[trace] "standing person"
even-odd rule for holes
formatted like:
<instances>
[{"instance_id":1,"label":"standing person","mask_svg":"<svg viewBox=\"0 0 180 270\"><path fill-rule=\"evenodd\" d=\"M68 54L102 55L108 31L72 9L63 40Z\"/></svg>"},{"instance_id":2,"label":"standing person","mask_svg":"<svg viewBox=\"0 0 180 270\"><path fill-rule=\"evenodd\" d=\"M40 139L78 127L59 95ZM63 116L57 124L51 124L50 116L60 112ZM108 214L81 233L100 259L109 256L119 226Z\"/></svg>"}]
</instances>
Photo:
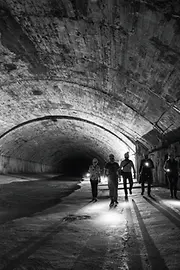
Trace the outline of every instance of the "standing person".
<instances>
[{"instance_id":1,"label":"standing person","mask_svg":"<svg viewBox=\"0 0 180 270\"><path fill-rule=\"evenodd\" d=\"M139 183L141 183L141 195L145 194L144 193L144 185L146 181L148 185L147 191L149 197L150 195L151 197L151 186L153 182L153 176L152 169L154 168L154 164L152 160L149 158L147 153L145 154L144 155L144 159L141 160L139 171L140 179Z\"/></svg>"},{"instance_id":2,"label":"standing person","mask_svg":"<svg viewBox=\"0 0 180 270\"><path fill-rule=\"evenodd\" d=\"M174 154L170 154L169 153L168 158L165 162L164 167L164 169L167 174L168 182L169 182L171 198L173 198L173 195L177 200L177 188L178 176L178 172L179 168L178 165L178 161L176 161L173 155Z\"/></svg>"},{"instance_id":3,"label":"standing person","mask_svg":"<svg viewBox=\"0 0 180 270\"><path fill-rule=\"evenodd\" d=\"M129 181L129 191L131 195L132 193L133 182L132 175L132 171L131 173L132 169L134 173L134 179L136 175L136 173L135 168L133 163L130 159L129 161L129 152L128 152L124 154L125 159L121 162L120 167L120 171L119 169L121 176L122 174L123 180L124 189L125 195L125 199L128 199L127 182L127 178Z\"/></svg>"},{"instance_id":4,"label":"standing person","mask_svg":"<svg viewBox=\"0 0 180 270\"><path fill-rule=\"evenodd\" d=\"M98 161L95 157L92 161L92 166L91 164L88 171L90 174L90 179L91 187L92 197L92 201L97 201L98 189L98 184L100 181L100 168L98 164Z\"/></svg>"},{"instance_id":5,"label":"standing person","mask_svg":"<svg viewBox=\"0 0 180 270\"><path fill-rule=\"evenodd\" d=\"M114 204L114 206L117 206L118 202L117 200L118 198L118 174L119 164L114 160L114 156L115 155L111 154L109 156L109 162L106 163L105 168L105 174L108 178L108 184L110 199L111 199L110 206L111 208Z\"/></svg>"}]
</instances>

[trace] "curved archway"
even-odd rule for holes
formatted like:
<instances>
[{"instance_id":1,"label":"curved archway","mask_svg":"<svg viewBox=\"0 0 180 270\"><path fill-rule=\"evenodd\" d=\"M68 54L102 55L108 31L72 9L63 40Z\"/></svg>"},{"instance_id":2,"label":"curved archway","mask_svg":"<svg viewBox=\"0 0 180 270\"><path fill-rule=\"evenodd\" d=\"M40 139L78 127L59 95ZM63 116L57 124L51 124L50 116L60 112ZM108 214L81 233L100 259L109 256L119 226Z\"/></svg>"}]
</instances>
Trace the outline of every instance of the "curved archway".
<instances>
[{"instance_id":1,"label":"curved archway","mask_svg":"<svg viewBox=\"0 0 180 270\"><path fill-rule=\"evenodd\" d=\"M71 160L76 158L89 160L96 156L97 156L102 164L107 160L109 153L115 153L116 160L120 161L123 158L124 152L129 151L133 156L135 152L135 144L124 136L120 137L104 127L90 121L74 117L53 115L55 116L47 116L31 120L23 123L13 128L2 135L0 140L1 146L1 154L15 160L22 160L22 162L31 162L48 166L53 170L61 170L63 167L63 160Z\"/></svg>"}]
</instances>

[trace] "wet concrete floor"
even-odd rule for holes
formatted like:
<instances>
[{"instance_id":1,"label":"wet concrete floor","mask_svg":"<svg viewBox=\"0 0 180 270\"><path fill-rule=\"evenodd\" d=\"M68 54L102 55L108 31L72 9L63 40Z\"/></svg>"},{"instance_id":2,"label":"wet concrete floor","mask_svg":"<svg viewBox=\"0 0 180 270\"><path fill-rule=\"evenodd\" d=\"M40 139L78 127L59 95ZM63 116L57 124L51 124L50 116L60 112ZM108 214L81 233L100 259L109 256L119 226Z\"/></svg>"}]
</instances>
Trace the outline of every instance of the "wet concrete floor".
<instances>
[{"instance_id":1,"label":"wet concrete floor","mask_svg":"<svg viewBox=\"0 0 180 270\"><path fill-rule=\"evenodd\" d=\"M0 270L54 270L63 270L67 269L76 270L96 270L100 269L104 270L129 269L135 270L142 269L165 270L165 269L176 270L180 270L180 200L174 200L169 198L169 190L165 188L153 187L152 192L152 197L144 196L140 195L141 191L137 184L133 190L133 194L128 196L128 200L124 200L124 193L122 189L119 189L119 205L115 208L109 208L109 202L107 185L99 185L99 198L97 202L90 202L91 196L90 186L88 181L81 182L81 188L47 208L39 210L29 216L23 216L0 224ZM3 210L1 207L0 218L3 214ZM33 200L37 200L34 196ZM3 192L1 188L2 196Z\"/></svg>"}]
</instances>

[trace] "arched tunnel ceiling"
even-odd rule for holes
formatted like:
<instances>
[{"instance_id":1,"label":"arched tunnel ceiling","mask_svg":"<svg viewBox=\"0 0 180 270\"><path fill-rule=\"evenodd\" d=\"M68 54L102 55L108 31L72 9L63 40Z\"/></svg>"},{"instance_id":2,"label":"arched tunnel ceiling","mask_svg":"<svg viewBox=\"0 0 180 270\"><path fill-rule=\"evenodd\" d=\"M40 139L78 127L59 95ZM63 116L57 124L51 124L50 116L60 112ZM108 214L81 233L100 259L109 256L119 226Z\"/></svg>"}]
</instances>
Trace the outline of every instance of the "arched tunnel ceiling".
<instances>
[{"instance_id":1,"label":"arched tunnel ceiling","mask_svg":"<svg viewBox=\"0 0 180 270\"><path fill-rule=\"evenodd\" d=\"M16 159L20 159L54 166L59 164L61 160L66 159L70 156L78 156L91 157L98 156L101 161L107 160L107 158L110 153L114 153L116 161L122 159L125 152L129 151L132 155L134 151L134 145L126 137L122 138L117 137L116 135L101 127L89 122L74 118L65 118L56 116L56 118L48 118L48 117L27 123L13 130L1 139L1 154L5 156L10 156ZM96 133L96 138L94 137Z\"/></svg>"},{"instance_id":2,"label":"arched tunnel ceiling","mask_svg":"<svg viewBox=\"0 0 180 270\"><path fill-rule=\"evenodd\" d=\"M156 137L178 130L180 126L180 7L179 1L159 0L135 0L131 1L119 0L25 0L0 0L0 95L1 99L0 108L0 136L22 123L49 115L67 116L89 121L110 131L121 138L127 137L128 145L138 140L147 146L154 146L157 141ZM79 141L78 136L87 136L88 145L86 150L95 148L98 143L99 154L103 158L111 148L111 144L98 127L93 126L92 130L87 127L82 128L84 133L81 135L82 121L72 121L75 131L71 130L72 140L78 148ZM53 136L53 142L58 142L58 136L60 128L52 135L51 129L47 129L49 133L43 133L44 128L43 123L31 127L32 138L26 137L32 140L37 129L40 135L42 131L44 140L50 144L49 148L55 148L50 141ZM15 130L1 139L2 153L19 154L15 150L17 146L8 140L19 133L22 128ZM25 158L32 158L34 154L33 150L28 150L28 157L22 150L21 155ZM21 135L26 140L25 135L30 126L28 124ZM62 151L68 151L67 142L64 142ZM42 136L39 136L38 144L43 146ZM107 142L107 150L101 149L105 142ZM87 130L93 132L88 134ZM108 138L108 133L104 131Z\"/></svg>"}]
</instances>

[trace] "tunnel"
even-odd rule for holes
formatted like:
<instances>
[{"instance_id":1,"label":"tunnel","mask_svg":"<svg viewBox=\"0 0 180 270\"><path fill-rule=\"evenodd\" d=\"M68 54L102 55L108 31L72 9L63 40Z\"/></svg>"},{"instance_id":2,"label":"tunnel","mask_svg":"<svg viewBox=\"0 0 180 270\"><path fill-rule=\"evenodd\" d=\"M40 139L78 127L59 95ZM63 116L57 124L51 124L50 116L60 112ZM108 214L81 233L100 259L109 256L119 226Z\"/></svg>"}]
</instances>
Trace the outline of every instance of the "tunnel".
<instances>
[{"instance_id":1,"label":"tunnel","mask_svg":"<svg viewBox=\"0 0 180 270\"><path fill-rule=\"evenodd\" d=\"M52 172L67 173L68 159L71 165L69 171L74 170L72 160L85 158L82 174L94 156L98 157L102 166L107 162L109 153L113 153L118 163L122 160L125 152L130 150L130 155L138 168L140 159L145 151L149 152L157 165L155 176L157 183L164 183L165 179L161 169L166 155L170 151L179 159L180 112L179 101L179 6L177 1L132 1L128 3L124 1L65 1L52 1L42 0L38 3L29 0L25 3L21 2L16 5L16 1L7 1L3 0L0 4L0 33L1 69L0 73L1 97L0 166L1 174L22 173L39 173Z\"/></svg>"},{"instance_id":2,"label":"tunnel","mask_svg":"<svg viewBox=\"0 0 180 270\"><path fill-rule=\"evenodd\" d=\"M70 269L74 270L87 269L128 269L179 270L178 244L180 240L178 231L180 210L179 200L169 200L169 189L167 175L163 169L169 154L173 155L180 169L180 0L12 0L0 0L0 191L0 233L2 239L0 247L3 251L0 261L0 270L22 269L21 262L27 262L23 269ZM99 184L100 198L96 205L88 203L90 183L84 179L94 158L98 160L101 177L104 177L104 169L109 159L109 155L113 153L116 163L121 164L127 151L135 167L134 189L129 200L124 202L123 181L119 182L119 194L120 202L116 210L107 213L106 205L109 198L107 182ZM141 161L146 152L154 163L153 176L153 186L154 198L140 196L139 172ZM53 247L52 256L47 262L38 253L37 258L32 256L33 252L44 247L42 254L48 254L48 239L52 240L49 246ZM23 245L16 249L15 234ZM56 237L63 242L64 252L56 241ZM67 246L70 250L71 258L65 252ZM106 259L107 264L101 264L100 258ZM117 253L116 247L119 243L121 252ZM177 184L178 193L180 189L180 180ZM32 247L29 240L32 236L33 242ZM114 264L111 264L111 250ZM43 239L40 234L46 232ZM85 229L86 234L78 228ZM52 262L54 257L58 262ZM7 247L7 238L10 243ZM72 239L72 245L68 239Z\"/></svg>"},{"instance_id":3,"label":"tunnel","mask_svg":"<svg viewBox=\"0 0 180 270\"><path fill-rule=\"evenodd\" d=\"M2 147L1 149L4 160L4 167L7 166L6 173L8 173L8 165L10 169L9 173L26 172L32 173L33 172L56 172L65 175L69 175L73 176L73 172L77 176L82 177L88 170L88 168L94 157L98 158L101 167L103 167L110 153L115 154L115 157L118 162L122 159L125 152L129 151L134 159L135 151L134 143L120 132L118 135L105 127L89 120L75 117L54 115L56 116L47 116L40 118L31 120L14 127L1 136Z\"/></svg>"}]
</instances>

